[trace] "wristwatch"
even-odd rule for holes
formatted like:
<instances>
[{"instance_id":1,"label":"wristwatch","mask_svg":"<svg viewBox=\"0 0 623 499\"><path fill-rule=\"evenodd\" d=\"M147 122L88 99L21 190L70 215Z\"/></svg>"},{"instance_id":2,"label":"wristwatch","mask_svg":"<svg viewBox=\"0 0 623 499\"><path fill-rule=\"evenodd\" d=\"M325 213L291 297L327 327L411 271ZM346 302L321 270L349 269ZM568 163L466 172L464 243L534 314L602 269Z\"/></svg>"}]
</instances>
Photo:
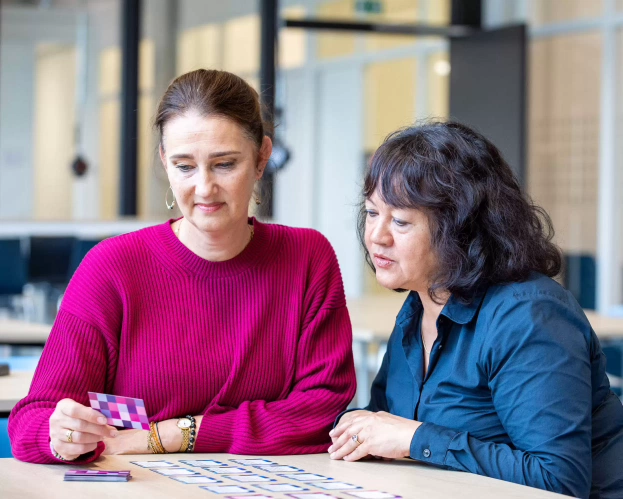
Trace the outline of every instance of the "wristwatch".
<instances>
[{"instance_id":1,"label":"wristwatch","mask_svg":"<svg viewBox=\"0 0 623 499\"><path fill-rule=\"evenodd\" d=\"M178 428L182 431L182 435L183 439L181 449L180 447L180 452L192 452L194 448L196 436L196 421L194 417L190 415L188 415L178 419L177 424Z\"/></svg>"}]
</instances>

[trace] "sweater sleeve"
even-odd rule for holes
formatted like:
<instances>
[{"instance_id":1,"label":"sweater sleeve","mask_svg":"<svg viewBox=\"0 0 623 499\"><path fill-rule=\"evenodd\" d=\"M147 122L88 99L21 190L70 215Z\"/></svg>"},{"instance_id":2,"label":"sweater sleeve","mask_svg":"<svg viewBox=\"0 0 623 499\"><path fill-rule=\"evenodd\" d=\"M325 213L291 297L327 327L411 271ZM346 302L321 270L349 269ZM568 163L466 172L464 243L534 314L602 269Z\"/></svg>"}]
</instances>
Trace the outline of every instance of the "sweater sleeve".
<instances>
[{"instance_id":1,"label":"sweater sleeve","mask_svg":"<svg viewBox=\"0 0 623 499\"><path fill-rule=\"evenodd\" d=\"M115 349L106 330L114 324L118 315L105 308L113 303L113 293L101 271L100 260L96 251L89 254L74 276L68 288L37 367L28 395L15 406L9 418L8 429L13 454L18 460L35 463L68 463L54 458L50 448L49 419L59 401L68 398L89 407L88 391L106 392L107 380L115 378L111 371ZM81 463L93 461L104 451L104 444L100 442L95 452L79 459ZM98 322L98 317L107 319Z\"/></svg>"},{"instance_id":2,"label":"sweater sleeve","mask_svg":"<svg viewBox=\"0 0 623 499\"><path fill-rule=\"evenodd\" d=\"M489 375L489 383L495 408L503 425L512 441L512 445L479 440L465 431L458 431L428 422L423 423L414 434L411 444L411 457L428 463L579 497L588 497L591 483L591 380L589 348L580 328L580 321L572 316L566 307L553 298L536 301L520 300L502 307L490 325L491 341L484 349L484 366Z\"/></svg>"},{"instance_id":3,"label":"sweater sleeve","mask_svg":"<svg viewBox=\"0 0 623 499\"><path fill-rule=\"evenodd\" d=\"M28 395L15 406L10 415L8 428L14 457L22 461L37 463L67 463L54 457L50 449L49 420L58 402L68 397L88 407L88 391L104 392L105 380L107 368L107 348L100 333L88 324L66 312L60 311L56 320L35 373ZM79 462L92 462L104 451L104 444L100 442L94 454Z\"/></svg>"},{"instance_id":4,"label":"sweater sleeve","mask_svg":"<svg viewBox=\"0 0 623 499\"><path fill-rule=\"evenodd\" d=\"M197 437L195 452L271 455L317 453L326 451L330 442L328 433L337 414L344 410L352 399L356 389L356 380L352 352L352 329L345 302L343 286L337 261L331 247L325 239L324 265L311 270L306 295L306 311L299 336L296 353L296 364L293 385L286 398L274 401L256 400L246 401L237 407L227 407L217 404L210 405L204 413L203 422ZM316 262L324 259L321 251L316 253Z\"/></svg>"}]
</instances>

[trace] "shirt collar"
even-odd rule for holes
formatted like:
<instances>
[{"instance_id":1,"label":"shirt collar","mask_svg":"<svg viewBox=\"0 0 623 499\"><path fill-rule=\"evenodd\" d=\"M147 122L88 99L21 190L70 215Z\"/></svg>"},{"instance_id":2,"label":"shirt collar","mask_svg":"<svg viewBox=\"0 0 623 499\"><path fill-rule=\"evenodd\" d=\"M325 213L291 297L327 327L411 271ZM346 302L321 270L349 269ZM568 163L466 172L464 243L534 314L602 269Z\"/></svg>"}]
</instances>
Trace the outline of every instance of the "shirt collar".
<instances>
[{"instance_id":1,"label":"shirt collar","mask_svg":"<svg viewBox=\"0 0 623 499\"><path fill-rule=\"evenodd\" d=\"M486 289L482 289L476 293L474 297L470 303L463 303L452 295L442 310L441 315L444 315L452 321L459 324L466 324L472 321L478 310L483 300L486 293ZM422 304L417 292L411 291L401 309L397 317L397 323L399 324L411 318L422 310Z\"/></svg>"}]
</instances>

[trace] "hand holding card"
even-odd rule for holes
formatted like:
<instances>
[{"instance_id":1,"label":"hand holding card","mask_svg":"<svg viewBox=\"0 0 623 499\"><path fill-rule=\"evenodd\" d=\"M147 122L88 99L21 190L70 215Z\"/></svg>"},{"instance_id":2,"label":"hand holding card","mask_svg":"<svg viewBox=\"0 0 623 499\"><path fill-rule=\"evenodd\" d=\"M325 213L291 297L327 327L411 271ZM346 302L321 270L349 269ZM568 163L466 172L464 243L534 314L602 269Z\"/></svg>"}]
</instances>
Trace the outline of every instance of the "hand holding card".
<instances>
[{"instance_id":1,"label":"hand holding card","mask_svg":"<svg viewBox=\"0 0 623 499\"><path fill-rule=\"evenodd\" d=\"M57 403L56 407L49 420L51 450L65 460L72 460L83 454L93 451L99 442L107 438L117 436L118 430L106 424L106 418L96 411L71 399L63 399Z\"/></svg>"}]
</instances>

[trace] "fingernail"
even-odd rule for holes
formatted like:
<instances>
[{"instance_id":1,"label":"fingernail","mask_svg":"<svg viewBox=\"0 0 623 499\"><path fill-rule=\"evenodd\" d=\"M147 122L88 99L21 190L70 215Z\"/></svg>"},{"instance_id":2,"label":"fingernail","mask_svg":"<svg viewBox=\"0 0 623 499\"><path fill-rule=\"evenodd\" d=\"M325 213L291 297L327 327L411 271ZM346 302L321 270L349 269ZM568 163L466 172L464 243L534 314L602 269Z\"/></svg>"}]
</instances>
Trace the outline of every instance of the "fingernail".
<instances>
[{"instance_id":1,"label":"fingernail","mask_svg":"<svg viewBox=\"0 0 623 499\"><path fill-rule=\"evenodd\" d=\"M336 430L331 430L329 433L330 436L334 436L333 435L335 431Z\"/></svg>"},{"instance_id":2,"label":"fingernail","mask_svg":"<svg viewBox=\"0 0 623 499\"><path fill-rule=\"evenodd\" d=\"M333 450L333 446L331 446L328 448L328 451L329 453L333 452L334 448Z\"/></svg>"},{"instance_id":3,"label":"fingernail","mask_svg":"<svg viewBox=\"0 0 623 499\"><path fill-rule=\"evenodd\" d=\"M107 423L106 422L106 418L104 417L100 417L97 419L98 423L103 424Z\"/></svg>"},{"instance_id":4,"label":"fingernail","mask_svg":"<svg viewBox=\"0 0 623 499\"><path fill-rule=\"evenodd\" d=\"M335 453L331 453L330 456L331 459L334 459L335 457Z\"/></svg>"}]
</instances>

